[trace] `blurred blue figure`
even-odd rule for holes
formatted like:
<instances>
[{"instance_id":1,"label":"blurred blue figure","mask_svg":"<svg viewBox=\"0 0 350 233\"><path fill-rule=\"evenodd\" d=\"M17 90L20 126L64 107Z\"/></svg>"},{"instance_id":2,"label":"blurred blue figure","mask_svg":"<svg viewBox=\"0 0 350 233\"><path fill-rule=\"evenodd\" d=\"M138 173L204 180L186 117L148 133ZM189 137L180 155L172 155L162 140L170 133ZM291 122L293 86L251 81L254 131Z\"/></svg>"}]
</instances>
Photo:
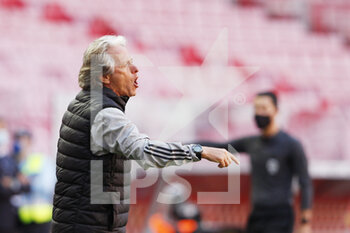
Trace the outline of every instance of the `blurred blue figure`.
<instances>
[{"instance_id":1,"label":"blurred blue figure","mask_svg":"<svg viewBox=\"0 0 350 233\"><path fill-rule=\"evenodd\" d=\"M17 233L17 211L15 207L11 204L11 199L14 195L29 191L29 183L27 179L24 175L20 173L18 169L17 162L14 157L8 155L9 153L9 147L10 137L8 132L4 120L0 119L0 220L0 233Z\"/></svg>"},{"instance_id":2,"label":"blurred blue figure","mask_svg":"<svg viewBox=\"0 0 350 233\"><path fill-rule=\"evenodd\" d=\"M17 159L19 163L19 169L29 180L31 188L30 193L18 195L12 198L12 202L18 209L18 217L20 225L19 232L32 233L48 233L50 228L50 224L52 217L52 199L55 180L55 165L48 157L40 153L34 153L31 151L32 139L31 133L27 131L20 131L15 134L14 149L14 155Z\"/></svg>"}]
</instances>

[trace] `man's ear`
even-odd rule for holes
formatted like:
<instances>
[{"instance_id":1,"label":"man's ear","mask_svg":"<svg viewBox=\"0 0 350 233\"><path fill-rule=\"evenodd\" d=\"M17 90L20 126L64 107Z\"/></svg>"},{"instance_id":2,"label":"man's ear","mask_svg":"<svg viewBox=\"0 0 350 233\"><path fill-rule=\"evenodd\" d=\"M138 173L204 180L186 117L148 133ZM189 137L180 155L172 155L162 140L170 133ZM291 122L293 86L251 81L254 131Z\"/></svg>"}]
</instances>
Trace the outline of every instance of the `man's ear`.
<instances>
[{"instance_id":1,"label":"man's ear","mask_svg":"<svg viewBox=\"0 0 350 233\"><path fill-rule=\"evenodd\" d=\"M100 76L100 81L104 84L108 84L106 85L110 84L110 78L107 74L107 76Z\"/></svg>"}]
</instances>

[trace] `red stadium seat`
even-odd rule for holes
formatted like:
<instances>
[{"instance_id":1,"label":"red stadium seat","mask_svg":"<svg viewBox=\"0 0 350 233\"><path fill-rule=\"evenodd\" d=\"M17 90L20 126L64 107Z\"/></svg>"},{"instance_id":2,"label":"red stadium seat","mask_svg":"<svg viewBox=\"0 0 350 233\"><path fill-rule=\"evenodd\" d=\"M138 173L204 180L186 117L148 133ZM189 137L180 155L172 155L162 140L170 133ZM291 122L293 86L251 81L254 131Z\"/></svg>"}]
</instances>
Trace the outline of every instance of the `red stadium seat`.
<instances>
[{"instance_id":1,"label":"red stadium seat","mask_svg":"<svg viewBox=\"0 0 350 233\"><path fill-rule=\"evenodd\" d=\"M46 4L43 10L43 14L45 19L49 21L56 22L72 22L73 20L72 16L68 15L60 4L56 3L49 3L47 4Z\"/></svg>"},{"instance_id":2,"label":"red stadium seat","mask_svg":"<svg viewBox=\"0 0 350 233\"><path fill-rule=\"evenodd\" d=\"M119 33L116 29L112 28L114 27L104 19L100 17L96 17L92 19L89 24L89 35L92 37L97 37L105 35L118 35Z\"/></svg>"},{"instance_id":3,"label":"red stadium seat","mask_svg":"<svg viewBox=\"0 0 350 233\"><path fill-rule=\"evenodd\" d=\"M26 5L24 1L22 0L0 0L0 4L5 8L12 9L21 9L25 7Z\"/></svg>"}]
</instances>

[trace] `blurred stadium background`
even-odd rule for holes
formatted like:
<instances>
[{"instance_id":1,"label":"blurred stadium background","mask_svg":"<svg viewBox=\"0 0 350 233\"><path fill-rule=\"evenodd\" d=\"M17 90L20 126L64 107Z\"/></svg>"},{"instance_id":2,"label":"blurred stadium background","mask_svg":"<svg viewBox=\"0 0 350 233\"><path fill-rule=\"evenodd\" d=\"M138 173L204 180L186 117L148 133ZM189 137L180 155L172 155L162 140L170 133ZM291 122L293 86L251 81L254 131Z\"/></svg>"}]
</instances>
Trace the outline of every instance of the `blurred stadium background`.
<instances>
[{"instance_id":1,"label":"blurred stadium background","mask_svg":"<svg viewBox=\"0 0 350 233\"><path fill-rule=\"evenodd\" d=\"M181 96L180 92L172 86L171 81L159 70L158 66L200 66L206 54L223 28L227 28L229 43L229 65L241 67L250 66L260 66L259 71L230 93L225 99L229 105L229 123L228 138L238 137L255 132L250 102L256 92L272 88L278 93L281 105L281 123L285 129L298 137L304 145L308 156L315 192L313 228L316 233L350 232L350 91L350 1L346 0L178 0L163 1L159 0L102 0L98 1L90 0L0 0L0 115L4 117L12 131L21 128L31 129L35 138L35 149L54 157L60 121L67 104L79 90L77 79L83 53L89 42L103 34L121 34L127 36L129 49L135 54L135 64L140 63L140 87L138 97L132 99L126 113L138 126L140 131L157 138L166 121L169 112L166 106L175 105ZM250 183L248 158L241 156L242 164L240 177L241 205L200 205L204 222L209 226L244 226L249 212ZM220 104L216 103L172 138L187 141L202 139L220 141L227 140L208 121L208 113ZM198 169L181 174L192 184L193 191L223 191L227 188L227 174L217 172L216 166L208 166L206 175ZM131 207L129 232L142 232L147 224L147 219L157 185L138 190L138 204ZM153 112L152 116L147 116L145 105L149 99L156 99L154 106L147 106L148 112ZM234 100L240 95L246 102L240 105Z\"/></svg>"}]
</instances>

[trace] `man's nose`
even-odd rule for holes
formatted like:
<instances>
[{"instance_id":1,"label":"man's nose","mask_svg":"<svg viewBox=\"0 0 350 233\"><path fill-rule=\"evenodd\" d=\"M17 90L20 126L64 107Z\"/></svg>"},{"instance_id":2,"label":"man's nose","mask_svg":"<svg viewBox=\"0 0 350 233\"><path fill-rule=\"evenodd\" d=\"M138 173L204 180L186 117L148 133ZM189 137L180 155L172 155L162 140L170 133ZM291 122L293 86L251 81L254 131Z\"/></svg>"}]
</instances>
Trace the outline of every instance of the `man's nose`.
<instances>
[{"instance_id":1,"label":"man's nose","mask_svg":"<svg viewBox=\"0 0 350 233\"><path fill-rule=\"evenodd\" d=\"M138 68L134 65L131 66L131 71L134 75L134 73L138 73L139 72Z\"/></svg>"}]
</instances>

